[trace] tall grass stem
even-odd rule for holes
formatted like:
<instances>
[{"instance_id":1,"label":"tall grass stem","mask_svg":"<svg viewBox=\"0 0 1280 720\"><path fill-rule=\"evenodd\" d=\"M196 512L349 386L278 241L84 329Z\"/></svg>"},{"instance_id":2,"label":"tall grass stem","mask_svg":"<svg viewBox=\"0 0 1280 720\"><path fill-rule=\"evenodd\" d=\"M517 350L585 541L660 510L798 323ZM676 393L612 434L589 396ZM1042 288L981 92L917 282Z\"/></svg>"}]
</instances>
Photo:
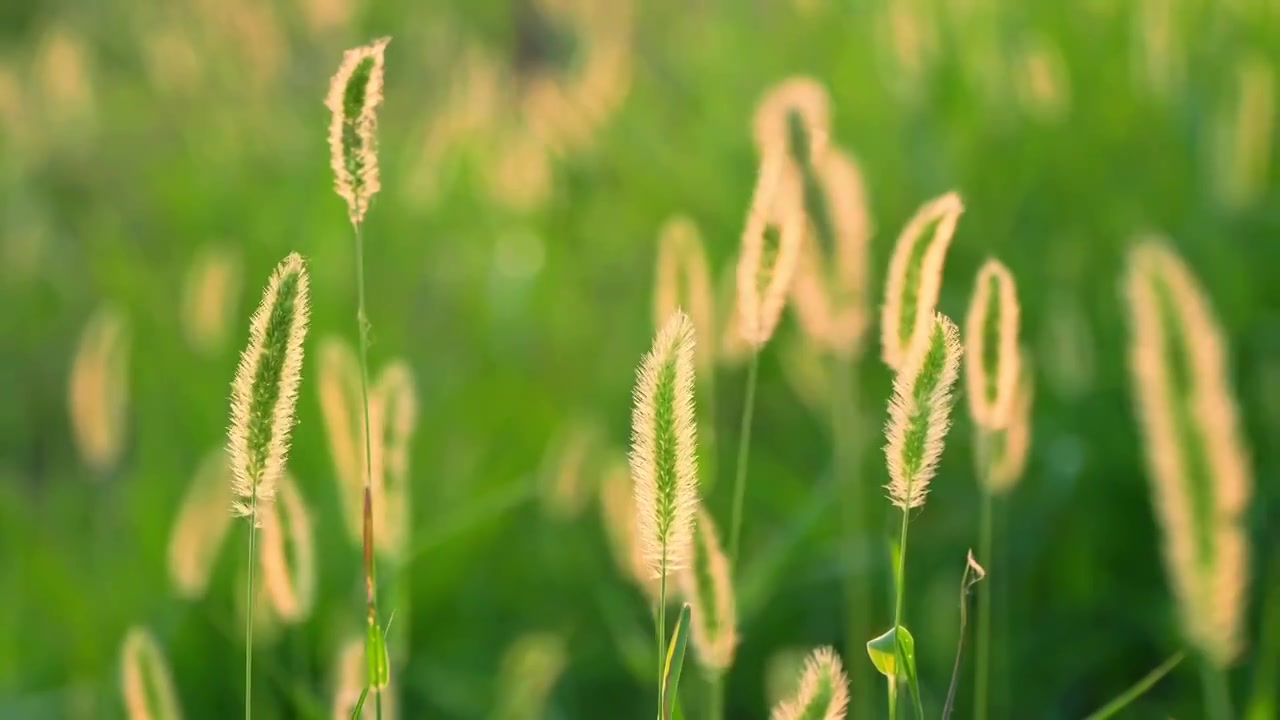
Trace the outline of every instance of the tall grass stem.
<instances>
[{"instance_id":1,"label":"tall grass stem","mask_svg":"<svg viewBox=\"0 0 1280 720\"><path fill-rule=\"evenodd\" d=\"M866 528L865 510L868 506L858 476L861 449L856 398L851 380L854 366L847 355L835 351L831 359L831 430L833 477L840 500L842 525L840 534L848 561L844 574L844 590L847 613L847 653L851 654L863 646L869 634L869 619L872 614L870 584L860 577L862 553L850 551L847 544L859 542ZM873 715L872 696L858 692L855 717L869 717ZM859 673L851 667L850 673ZM854 677L855 687L860 684Z\"/></svg>"},{"instance_id":2,"label":"tall grass stem","mask_svg":"<svg viewBox=\"0 0 1280 720\"><path fill-rule=\"evenodd\" d=\"M1225 671L1216 667L1206 658L1201 658L1201 675L1204 694L1204 717L1210 720L1230 720L1234 717L1231 703L1229 686Z\"/></svg>"},{"instance_id":3,"label":"tall grass stem","mask_svg":"<svg viewBox=\"0 0 1280 720\"><path fill-rule=\"evenodd\" d=\"M658 601L656 630L657 656L658 707L657 714L658 720L662 720L662 714L665 701L664 694L664 674L666 654L665 639L665 608L667 600L666 595L666 556L664 547L661 569L660 586Z\"/></svg>"},{"instance_id":4,"label":"tall grass stem","mask_svg":"<svg viewBox=\"0 0 1280 720\"><path fill-rule=\"evenodd\" d=\"M1132 686L1098 710L1086 717L1085 720L1104 720L1115 715L1145 693L1161 679L1176 667L1185 657L1185 651L1178 651Z\"/></svg>"},{"instance_id":5,"label":"tall grass stem","mask_svg":"<svg viewBox=\"0 0 1280 720\"><path fill-rule=\"evenodd\" d=\"M890 720L895 720L897 703L897 676L902 672L903 662L901 651L901 645L897 636L897 629L901 626L904 602L906 561L909 520L909 508L903 508L903 514L895 580L894 649L894 673L895 677L890 679L890 689L889 702Z\"/></svg>"},{"instance_id":6,"label":"tall grass stem","mask_svg":"<svg viewBox=\"0 0 1280 720\"><path fill-rule=\"evenodd\" d=\"M246 615L245 660L245 719L250 720L251 716L252 655L253 641L254 611L254 597L255 593L254 582L254 567L257 521L256 507L257 493L255 492L251 499L251 506L248 555L248 567Z\"/></svg>"},{"instance_id":7,"label":"tall grass stem","mask_svg":"<svg viewBox=\"0 0 1280 720\"><path fill-rule=\"evenodd\" d=\"M989 685L991 648L992 594L990 585L986 591L978 593L978 624L976 642L975 684L973 720L987 720L989 709ZM993 508L994 498L989 485L990 463L990 440L985 431L980 431L981 435L978 441L978 465L981 476L977 484L982 493L979 532L979 556L987 568L993 568ZM998 571L989 582L994 583L1001 579Z\"/></svg>"},{"instance_id":8,"label":"tall grass stem","mask_svg":"<svg viewBox=\"0 0 1280 720\"><path fill-rule=\"evenodd\" d=\"M753 351L748 370L744 403L741 419L738 451L735 475L731 527L729 560L731 575L735 574L739 555L740 539L750 444L759 362L759 347Z\"/></svg>"}]
</instances>

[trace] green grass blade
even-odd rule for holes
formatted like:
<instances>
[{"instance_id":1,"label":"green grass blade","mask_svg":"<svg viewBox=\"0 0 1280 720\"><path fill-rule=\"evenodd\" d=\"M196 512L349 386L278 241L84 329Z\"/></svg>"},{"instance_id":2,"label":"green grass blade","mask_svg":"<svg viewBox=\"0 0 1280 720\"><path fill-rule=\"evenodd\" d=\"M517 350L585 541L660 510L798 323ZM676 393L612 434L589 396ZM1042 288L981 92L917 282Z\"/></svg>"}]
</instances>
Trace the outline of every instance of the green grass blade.
<instances>
[{"instance_id":1,"label":"green grass blade","mask_svg":"<svg viewBox=\"0 0 1280 720\"><path fill-rule=\"evenodd\" d=\"M361 692L357 702L354 707L351 716L351 720L358 720L360 719L364 704L367 697L369 688L365 687Z\"/></svg>"},{"instance_id":2,"label":"green grass blade","mask_svg":"<svg viewBox=\"0 0 1280 720\"><path fill-rule=\"evenodd\" d=\"M1088 716L1085 720L1102 720L1114 716L1135 700L1142 696L1161 679L1178 665L1185 658L1185 652L1179 651L1149 673L1128 689L1097 711Z\"/></svg>"},{"instance_id":3,"label":"green grass blade","mask_svg":"<svg viewBox=\"0 0 1280 720\"><path fill-rule=\"evenodd\" d=\"M673 720L678 688L684 662L689 636L690 628L691 606L684 602L672 633L665 661L660 695L663 720Z\"/></svg>"}]
</instances>

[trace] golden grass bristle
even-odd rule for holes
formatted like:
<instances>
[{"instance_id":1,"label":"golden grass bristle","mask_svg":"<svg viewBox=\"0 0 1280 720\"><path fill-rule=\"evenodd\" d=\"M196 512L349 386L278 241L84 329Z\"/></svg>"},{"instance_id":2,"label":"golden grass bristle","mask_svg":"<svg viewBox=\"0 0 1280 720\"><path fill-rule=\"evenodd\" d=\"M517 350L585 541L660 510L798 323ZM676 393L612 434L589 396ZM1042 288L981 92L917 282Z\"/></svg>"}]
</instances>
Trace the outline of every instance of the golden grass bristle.
<instances>
[{"instance_id":1,"label":"golden grass bristle","mask_svg":"<svg viewBox=\"0 0 1280 720\"><path fill-rule=\"evenodd\" d=\"M629 460L634 484L639 540L652 575L657 577L677 571L688 563L698 500L697 437L694 389L694 331L688 316L678 309L656 335L652 348L643 358L637 372L632 419L632 447Z\"/></svg>"},{"instance_id":2,"label":"golden grass bristle","mask_svg":"<svg viewBox=\"0 0 1280 720\"><path fill-rule=\"evenodd\" d=\"M1019 376L1014 395L1009 424L999 435L992 454L987 472L979 475L986 478L986 490L997 495L1009 492L1023 478L1032 440L1032 411L1034 404L1035 381L1028 352L1023 351L1020 363Z\"/></svg>"},{"instance_id":3,"label":"golden grass bristle","mask_svg":"<svg viewBox=\"0 0 1280 720\"><path fill-rule=\"evenodd\" d=\"M594 489L592 480L594 454L601 441L593 424L578 419L560 432L550 445L540 473L540 496L544 510L553 517L563 519L576 517L581 513Z\"/></svg>"},{"instance_id":4,"label":"golden grass bristle","mask_svg":"<svg viewBox=\"0 0 1280 720\"><path fill-rule=\"evenodd\" d=\"M370 421L370 435L374 440L374 451L371 456L373 506L375 525L375 548L389 557L398 558L404 554L410 534L411 483L410 466L413 435L417 424L418 412L416 383L411 366L404 359L396 359L383 368L371 394Z\"/></svg>"},{"instance_id":5,"label":"golden grass bristle","mask_svg":"<svg viewBox=\"0 0 1280 720\"><path fill-rule=\"evenodd\" d=\"M787 647L773 653L766 662L764 674L765 698L769 706L773 707L788 700L798 692L806 661L810 653L808 649L800 647Z\"/></svg>"},{"instance_id":6,"label":"golden grass bristle","mask_svg":"<svg viewBox=\"0 0 1280 720\"><path fill-rule=\"evenodd\" d=\"M735 594L728 559L724 551L713 519L705 507L700 506L694 536L694 546L690 563L679 572L678 579L681 593L691 605L691 641L700 665L704 670L713 675L726 671L732 664L738 640Z\"/></svg>"},{"instance_id":7,"label":"golden grass bristle","mask_svg":"<svg viewBox=\"0 0 1280 720\"><path fill-rule=\"evenodd\" d=\"M232 520L227 508L231 500L231 470L225 448L219 447L205 456L191 482L178 511L170 536L167 553L167 559L170 582L179 596L190 599L203 596Z\"/></svg>"},{"instance_id":8,"label":"golden grass bristle","mask_svg":"<svg viewBox=\"0 0 1280 720\"><path fill-rule=\"evenodd\" d=\"M1142 238L1129 252L1125 284L1131 332L1129 356L1136 410L1143 436L1154 504L1164 532L1166 565L1187 639L1219 668L1228 665L1242 649L1249 553L1242 520L1253 488L1234 395L1229 382L1226 339L1202 287L1184 261L1160 238Z\"/></svg>"},{"instance_id":9,"label":"golden grass bristle","mask_svg":"<svg viewBox=\"0 0 1280 720\"><path fill-rule=\"evenodd\" d=\"M654 321L656 329L678 308L685 307L693 324L696 337L708 339L698 344L695 357L699 373L704 375L713 369L715 361L715 343L708 341L716 336L715 296L702 236L696 224L688 216L678 215L669 219L660 230L654 288Z\"/></svg>"},{"instance_id":10,"label":"golden grass bristle","mask_svg":"<svg viewBox=\"0 0 1280 720\"><path fill-rule=\"evenodd\" d=\"M770 716L771 720L844 720L849 700L848 681L840 660L833 648L822 647L813 651L806 659L798 690L791 699L780 703L774 707Z\"/></svg>"},{"instance_id":11,"label":"golden grass bristle","mask_svg":"<svg viewBox=\"0 0 1280 720\"><path fill-rule=\"evenodd\" d=\"M891 480L886 486L891 502L904 510L922 506L942 452L946 433L949 429L953 387L958 375L962 350L957 327L944 315L937 313L929 333L918 340L905 359L894 380L886 432L887 442L885 450Z\"/></svg>"},{"instance_id":12,"label":"golden grass bristle","mask_svg":"<svg viewBox=\"0 0 1280 720\"><path fill-rule=\"evenodd\" d=\"M143 627L133 626L127 631L121 646L120 666L121 670L121 691L128 720L179 720L182 715L171 671L162 650L151 633Z\"/></svg>"},{"instance_id":13,"label":"golden grass bristle","mask_svg":"<svg viewBox=\"0 0 1280 720\"><path fill-rule=\"evenodd\" d=\"M334 694L332 720L351 720L355 706L367 684L368 673L365 651L365 641L363 635L355 635L344 641L338 652L334 674ZM385 689L381 692L382 700L382 720L395 720L397 713L396 692ZM371 692L361 711L359 720L375 720L375 705Z\"/></svg>"},{"instance_id":14,"label":"golden grass bristle","mask_svg":"<svg viewBox=\"0 0 1280 720\"><path fill-rule=\"evenodd\" d=\"M312 522L307 505L292 475L287 472L282 475L278 484L278 502L267 508L260 545L262 575L267 596L280 620L287 624L296 624L309 616L314 603L317 574Z\"/></svg>"},{"instance_id":15,"label":"golden grass bristle","mask_svg":"<svg viewBox=\"0 0 1280 720\"><path fill-rule=\"evenodd\" d=\"M1268 188L1276 112L1275 87L1275 73L1265 57L1255 53L1244 56L1236 65L1233 91L1229 96L1229 109L1219 112L1213 127L1213 147L1217 195L1228 208L1239 209L1255 202Z\"/></svg>"},{"instance_id":16,"label":"golden grass bristle","mask_svg":"<svg viewBox=\"0 0 1280 720\"><path fill-rule=\"evenodd\" d=\"M795 169L787 160L781 148L774 148L764 154L742 237L737 272L737 311L740 323L740 333L757 351L770 339L780 318L798 262L806 230L800 182ZM776 235L776 242L770 242L768 235Z\"/></svg>"},{"instance_id":17,"label":"golden grass bristle","mask_svg":"<svg viewBox=\"0 0 1280 720\"><path fill-rule=\"evenodd\" d=\"M608 538L610 550L616 565L623 574L637 585L652 603L659 602L659 584L652 576L649 563L638 540L638 516L636 512L634 490L629 465L623 460L617 460L604 472L600 495L601 522Z\"/></svg>"},{"instance_id":18,"label":"golden grass bristle","mask_svg":"<svg viewBox=\"0 0 1280 720\"><path fill-rule=\"evenodd\" d=\"M362 529L362 496L365 478L364 419L360 389L360 368L355 352L346 341L335 335L328 335L320 340L318 364L318 389L322 420L343 506L343 516L349 535L354 542L360 542Z\"/></svg>"},{"instance_id":19,"label":"golden grass bristle","mask_svg":"<svg viewBox=\"0 0 1280 720\"><path fill-rule=\"evenodd\" d=\"M977 426L987 432L1003 430L1009 424L1020 371L1019 335L1020 311L1014 279L1007 267L997 260L989 259L979 268L965 321L964 337L966 388L970 414Z\"/></svg>"},{"instance_id":20,"label":"golden grass bristle","mask_svg":"<svg viewBox=\"0 0 1280 720\"><path fill-rule=\"evenodd\" d=\"M228 447L233 474L234 513L245 516L254 515L255 499L270 502L274 494L276 482L285 470L303 362L303 344L309 319L309 301L308 276L302 258L293 252L276 267L269 280L260 304L251 319L249 343L241 355L231 393L231 423L228 433Z\"/></svg>"},{"instance_id":21,"label":"golden grass bristle","mask_svg":"<svg viewBox=\"0 0 1280 720\"><path fill-rule=\"evenodd\" d=\"M363 46L347 50L337 72L333 76L325 102L332 115L329 134L331 166L335 176L335 189L348 205L349 217L353 225L359 225L363 220L371 198L380 188L376 133L378 108L382 101L385 49L391 38L383 37Z\"/></svg>"},{"instance_id":22,"label":"golden grass bristle","mask_svg":"<svg viewBox=\"0 0 1280 720\"><path fill-rule=\"evenodd\" d=\"M238 255L223 246L205 248L199 253L187 272L183 290L182 307L183 329L190 345L199 352L209 354L221 350L230 335L241 289L241 269Z\"/></svg>"},{"instance_id":23,"label":"golden grass bristle","mask_svg":"<svg viewBox=\"0 0 1280 720\"><path fill-rule=\"evenodd\" d=\"M891 369L898 370L916 339L933 324L933 315L941 288L943 268L948 248L964 208L959 195L954 192L949 192L924 204L908 222L897 239L889 265L881 322L882 358ZM925 232L933 226L932 234Z\"/></svg>"},{"instance_id":24,"label":"golden grass bristle","mask_svg":"<svg viewBox=\"0 0 1280 720\"><path fill-rule=\"evenodd\" d=\"M753 134L758 154L763 156L777 149L787 152L792 130L792 117L797 120L805 132L809 144L805 151L811 161L825 154L830 137L830 101L825 87L816 79L805 76L794 76L771 87L757 105L753 120Z\"/></svg>"},{"instance_id":25,"label":"golden grass bristle","mask_svg":"<svg viewBox=\"0 0 1280 720\"><path fill-rule=\"evenodd\" d=\"M129 393L129 334L125 319L120 312L111 307L103 307L94 313L83 330L72 364L68 387L68 406L73 439L85 464L98 473L105 473L116 465L124 449Z\"/></svg>"},{"instance_id":26,"label":"golden grass bristle","mask_svg":"<svg viewBox=\"0 0 1280 720\"><path fill-rule=\"evenodd\" d=\"M547 702L567 663L568 655L564 640L559 636L549 632L530 632L516 639L505 651L498 674L498 690L494 709L490 716L494 720L538 720L547 716Z\"/></svg>"}]
</instances>

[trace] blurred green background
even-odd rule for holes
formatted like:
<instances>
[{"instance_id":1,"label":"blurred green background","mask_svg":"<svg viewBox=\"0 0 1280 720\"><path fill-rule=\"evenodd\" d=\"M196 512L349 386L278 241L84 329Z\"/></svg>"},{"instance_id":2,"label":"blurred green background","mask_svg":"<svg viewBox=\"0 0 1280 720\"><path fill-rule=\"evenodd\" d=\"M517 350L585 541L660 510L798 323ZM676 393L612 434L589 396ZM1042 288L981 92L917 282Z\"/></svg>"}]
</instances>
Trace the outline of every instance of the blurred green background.
<instances>
[{"instance_id":1,"label":"blurred green background","mask_svg":"<svg viewBox=\"0 0 1280 720\"><path fill-rule=\"evenodd\" d=\"M896 233L920 202L954 187L967 205L948 259L940 309L960 318L979 262L994 253L1016 273L1037 374L1033 451L1024 481L999 509L1000 553L987 569L998 578L995 717L1080 718L1180 647L1128 393L1118 278L1126 246L1138 232L1165 232L1198 272L1228 333L1256 479L1248 648L1230 675L1238 713L1274 718L1280 607L1275 435L1280 432L1280 196L1274 185L1280 5L1263 0L1013 2L1009 0L850 0L366 3L343 0L197 0L175 3L6 1L0 4L0 718L120 718L119 645L128 626L149 627L168 656L186 717L233 717L242 710L243 643L236 605L247 532L234 524L205 599L182 601L170 591L165 554L177 507L202 457L224 442L229 384L251 311L274 264L292 250L307 257L313 284L312 330L290 465L314 513L320 578L315 612L256 652L255 708L262 717L331 717L335 652L363 608L357 549L345 538L314 376L317 341L333 333L355 342L353 247L343 205L331 188L323 97L344 48L391 34L380 132L383 183L365 227L374 372L394 356L408 359L418 382L419 420L412 446L412 557L398 617L407 654L394 676L401 718L487 718L503 689L503 652L523 633L546 630L564 638L566 665L538 717L651 717L652 680L631 671L624 647L653 644L644 600L612 562L592 490L609 459L626 451L634 368L651 340L652 269L659 226L675 212L698 222L717 273L731 266L756 172L750 114L767 88L795 73L819 78L832 94L834 140L861 160L876 228L871 262L874 298ZM897 517L886 503L871 535L840 535L825 410L811 411L785 378L780 353L804 339L789 316L762 357L739 583L740 650L728 685L730 718L766 717L766 662L779 650L834 643L854 672L852 694L883 715L883 689L861 647L846 648L841 575L851 552L881 570ZM961 406L928 506L913 520L907 617L916 637L927 708L940 709L955 652L959 574L978 532L969 425ZM125 317L129 344L122 455L105 470L90 469L73 440L67 382L85 323L106 305ZM210 247L228 252L239 272L228 336L204 351L192 344L182 304L190 267ZM857 368L863 484L885 482L880 432L891 376L879 360L874 335ZM722 366L717 376L718 477L706 495L725 528L744 370ZM583 424L597 432L580 512L556 512L546 490L564 433ZM1134 707L1131 717L1201 717L1199 680L1188 662ZM599 73L549 135L531 99L540 77L587 77ZM882 607L875 622L889 626L887 574L867 572ZM967 678L956 717L970 716ZM705 692L690 673L689 698Z\"/></svg>"}]
</instances>

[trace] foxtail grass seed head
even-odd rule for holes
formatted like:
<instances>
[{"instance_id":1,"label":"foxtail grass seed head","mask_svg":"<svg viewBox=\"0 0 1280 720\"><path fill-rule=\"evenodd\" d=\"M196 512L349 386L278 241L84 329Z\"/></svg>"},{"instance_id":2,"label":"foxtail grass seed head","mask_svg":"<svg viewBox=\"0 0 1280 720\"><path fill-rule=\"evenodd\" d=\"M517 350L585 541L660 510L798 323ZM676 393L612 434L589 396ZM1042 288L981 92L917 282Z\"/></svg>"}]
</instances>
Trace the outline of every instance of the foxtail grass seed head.
<instances>
[{"instance_id":1,"label":"foxtail grass seed head","mask_svg":"<svg viewBox=\"0 0 1280 720\"><path fill-rule=\"evenodd\" d=\"M308 276L301 257L294 252L279 264L268 281L261 303L251 319L249 344L241 355L231 394L231 419L228 448L234 475L233 493L236 497L232 510L239 515L251 517L256 499L268 502L273 498L276 483L285 469L303 361L303 345L309 318Z\"/></svg>"},{"instance_id":2,"label":"foxtail grass seed head","mask_svg":"<svg viewBox=\"0 0 1280 720\"><path fill-rule=\"evenodd\" d=\"M182 716L171 672L163 652L150 632L141 627L134 626L126 633L121 649L121 691L128 720L179 720Z\"/></svg>"},{"instance_id":3,"label":"foxtail grass seed head","mask_svg":"<svg viewBox=\"0 0 1280 720\"><path fill-rule=\"evenodd\" d=\"M116 465L124 449L129 390L129 334L125 319L115 308L105 307L93 314L83 331L72 365L68 388L68 406L73 438L82 458L89 467L99 473L105 473Z\"/></svg>"},{"instance_id":4,"label":"foxtail grass seed head","mask_svg":"<svg viewBox=\"0 0 1280 720\"><path fill-rule=\"evenodd\" d=\"M342 514L350 540L356 544L360 543L362 535L362 497L365 475L365 443L363 401L360 388L360 369L355 353L347 342L339 337L331 335L321 338L318 361L318 388L322 422L326 433L329 452L332 460L343 510Z\"/></svg>"},{"instance_id":5,"label":"foxtail grass seed head","mask_svg":"<svg viewBox=\"0 0 1280 720\"><path fill-rule=\"evenodd\" d=\"M905 226L895 245L889 266L885 298L881 313L882 357L890 369L899 369L917 338L929 331L941 287L944 260L963 208L959 194L949 192L923 205Z\"/></svg>"},{"instance_id":6,"label":"foxtail grass seed head","mask_svg":"<svg viewBox=\"0 0 1280 720\"><path fill-rule=\"evenodd\" d=\"M726 671L732 664L737 642L735 598L729 563L718 536L716 527L711 516L704 507L700 507L695 532L691 562L679 574L680 591L692 607L691 621L692 643L701 666L708 674L715 675Z\"/></svg>"},{"instance_id":7,"label":"foxtail grass seed head","mask_svg":"<svg viewBox=\"0 0 1280 720\"><path fill-rule=\"evenodd\" d=\"M1204 291L1184 261L1162 239L1144 238L1130 250L1124 286L1130 321L1129 359L1138 421L1143 434L1154 505L1165 534L1164 557L1187 639L1216 665L1225 668L1241 651L1248 569L1247 544L1241 520L1251 494L1252 481L1233 391L1229 385L1226 340Z\"/></svg>"},{"instance_id":8,"label":"foxtail grass seed head","mask_svg":"<svg viewBox=\"0 0 1280 720\"><path fill-rule=\"evenodd\" d=\"M675 216L667 221L660 232L654 294L654 312L655 326L659 327L679 307L687 308L697 336L706 340L698 345L695 359L700 374L704 375L715 366L715 343L709 341L716 335L716 323L713 284L701 234L696 224L686 216Z\"/></svg>"},{"instance_id":9,"label":"foxtail grass seed head","mask_svg":"<svg viewBox=\"0 0 1280 720\"><path fill-rule=\"evenodd\" d=\"M352 714L359 699L367 684L367 666L365 654L365 641L362 634L357 634L345 640L338 651L334 677L335 694L332 709L332 720L352 720ZM395 720L397 713L396 693L384 689L382 693L382 720ZM358 720L375 720L376 710L372 690L370 690Z\"/></svg>"},{"instance_id":10,"label":"foxtail grass seed head","mask_svg":"<svg viewBox=\"0 0 1280 720\"><path fill-rule=\"evenodd\" d=\"M770 339L780 318L798 262L806 228L801 193L801 184L795 170L785 159L780 149L775 148L764 155L743 234L737 272L738 314L741 334L757 351Z\"/></svg>"},{"instance_id":11,"label":"foxtail grass seed head","mask_svg":"<svg viewBox=\"0 0 1280 720\"><path fill-rule=\"evenodd\" d=\"M1236 65L1234 86L1225 106L1216 113L1211 128L1211 144L1214 187L1219 200L1228 208L1239 209L1252 204L1268 189L1276 115L1275 74L1267 58L1255 53L1243 57Z\"/></svg>"},{"instance_id":12,"label":"foxtail grass seed head","mask_svg":"<svg viewBox=\"0 0 1280 720\"><path fill-rule=\"evenodd\" d=\"M312 523L309 511L294 478L287 472L281 476L278 489L279 502L267 507L261 538L261 565L265 589L277 616L286 624L293 624L306 619L310 614L314 601L317 574Z\"/></svg>"},{"instance_id":13,"label":"foxtail grass seed head","mask_svg":"<svg viewBox=\"0 0 1280 720\"><path fill-rule=\"evenodd\" d=\"M337 72L331 80L326 106L332 113L329 136L332 169L335 175L335 189L348 205L349 217L353 225L359 225L363 220L372 197L380 188L376 134L378 109L383 97L384 55L390 37L383 37L367 45L347 50Z\"/></svg>"},{"instance_id":14,"label":"foxtail grass seed head","mask_svg":"<svg viewBox=\"0 0 1280 720\"><path fill-rule=\"evenodd\" d=\"M209 355L222 349L230 334L241 288L241 270L238 256L226 248L216 247L203 250L192 263L185 281L182 303L182 326L188 342L197 352Z\"/></svg>"},{"instance_id":15,"label":"foxtail grass seed head","mask_svg":"<svg viewBox=\"0 0 1280 720\"><path fill-rule=\"evenodd\" d=\"M374 451L371 455L372 483L376 533L375 548L389 558L398 559L404 555L410 532L410 463L412 443L418 415L416 384L411 366L404 359L396 359L383 369L371 393L370 432Z\"/></svg>"},{"instance_id":16,"label":"foxtail grass seed head","mask_svg":"<svg viewBox=\"0 0 1280 720\"><path fill-rule=\"evenodd\" d=\"M499 671L498 691L495 708L491 716L495 720L537 720L546 716L548 699L564 671L568 658L564 640L557 635L547 632L534 632L518 637L505 652Z\"/></svg>"},{"instance_id":17,"label":"foxtail grass seed head","mask_svg":"<svg viewBox=\"0 0 1280 720\"><path fill-rule=\"evenodd\" d=\"M796 76L783 81L772 87L757 105L753 122L753 133L758 152L763 156L767 152L783 147L793 159L804 160L816 158L826 150L830 135L829 125L830 103L826 88L818 81L810 77Z\"/></svg>"},{"instance_id":18,"label":"foxtail grass seed head","mask_svg":"<svg viewBox=\"0 0 1280 720\"><path fill-rule=\"evenodd\" d=\"M638 517L636 511L633 484L629 467L625 461L615 460L613 465L605 472L600 493L601 523L606 533L615 563L624 576L636 583L651 602L657 603L660 589L652 576L649 563L638 540Z\"/></svg>"},{"instance_id":19,"label":"foxtail grass seed head","mask_svg":"<svg viewBox=\"0 0 1280 720\"><path fill-rule=\"evenodd\" d=\"M775 706L771 714L771 720L844 720L849 700L848 689L848 680L836 651L829 647L822 647L813 651L806 660L797 692L792 698Z\"/></svg>"},{"instance_id":20,"label":"foxtail grass seed head","mask_svg":"<svg viewBox=\"0 0 1280 720\"><path fill-rule=\"evenodd\" d=\"M232 475L225 447L219 447L206 455L190 484L177 514L170 537L167 556L170 582L179 596L190 599L203 596L232 520L227 508L232 501L231 490Z\"/></svg>"},{"instance_id":21,"label":"foxtail grass seed head","mask_svg":"<svg viewBox=\"0 0 1280 720\"><path fill-rule=\"evenodd\" d=\"M764 677L765 698L771 708L788 700L798 692L806 661L810 653L808 649L800 647L787 647L773 653L766 662Z\"/></svg>"},{"instance_id":22,"label":"foxtail grass seed head","mask_svg":"<svg viewBox=\"0 0 1280 720\"><path fill-rule=\"evenodd\" d=\"M986 478L988 491L995 494L1006 494L1023 478L1032 439L1032 412L1034 401L1034 375L1031 367L1029 354L1024 351L1020 363L1019 379L1014 396L1010 422L1006 429L997 434Z\"/></svg>"},{"instance_id":23,"label":"foxtail grass seed head","mask_svg":"<svg viewBox=\"0 0 1280 720\"><path fill-rule=\"evenodd\" d=\"M693 353L695 341L691 321L682 311L676 310L658 333L651 349L642 359L633 396L631 466L637 510L639 539L652 576L661 577L664 571L671 573L683 568L688 562L698 501Z\"/></svg>"},{"instance_id":24,"label":"foxtail grass seed head","mask_svg":"<svg viewBox=\"0 0 1280 720\"><path fill-rule=\"evenodd\" d=\"M1018 347L1019 321L1020 311L1013 276L1002 263L993 259L985 262L979 270L965 321L965 364L968 402L971 415L978 427L988 432L1001 430L1008 426L1019 375L1020 357Z\"/></svg>"},{"instance_id":25,"label":"foxtail grass seed head","mask_svg":"<svg viewBox=\"0 0 1280 720\"><path fill-rule=\"evenodd\" d=\"M593 491L593 463L599 440L593 425L583 420L576 420L565 429L550 444L540 470L540 498L544 509L551 517L562 520L578 516L588 502Z\"/></svg>"},{"instance_id":26,"label":"foxtail grass seed head","mask_svg":"<svg viewBox=\"0 0 1280 720\"><path fill-rule=\"evenodd\" d=\"M929 330L910 350L894 380L886 428L887 444L885 449L890 478L887 488L891 503L904 510L924 505L930 481L935 474L950 422L952 390L958 375L962 351L957 328L945 315L937 313Z\"/></svg>"}]
</instances>

